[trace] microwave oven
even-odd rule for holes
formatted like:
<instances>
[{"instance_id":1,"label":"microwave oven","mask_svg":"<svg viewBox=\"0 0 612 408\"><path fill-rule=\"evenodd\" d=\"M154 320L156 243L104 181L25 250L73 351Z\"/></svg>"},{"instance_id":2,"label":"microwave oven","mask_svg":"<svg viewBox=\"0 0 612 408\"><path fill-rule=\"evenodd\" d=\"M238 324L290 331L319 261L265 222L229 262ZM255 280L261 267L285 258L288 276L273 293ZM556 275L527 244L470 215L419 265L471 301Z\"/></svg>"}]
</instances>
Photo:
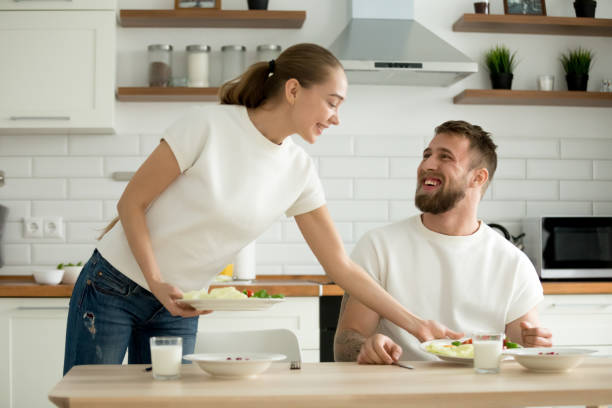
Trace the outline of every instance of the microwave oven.
<instances>
[{"instance_id":1,"label":"microwave oven","mask_svg":"<svg viewBox=\"0 0 612 408\"><path fill-rule=\"evenodd\" d=\"M525 251L533 263L541 279L612 279L612 217L591 216L569 217L560 217L553 216L524 219L523 226Z\"/></svg>"}]
</instances>

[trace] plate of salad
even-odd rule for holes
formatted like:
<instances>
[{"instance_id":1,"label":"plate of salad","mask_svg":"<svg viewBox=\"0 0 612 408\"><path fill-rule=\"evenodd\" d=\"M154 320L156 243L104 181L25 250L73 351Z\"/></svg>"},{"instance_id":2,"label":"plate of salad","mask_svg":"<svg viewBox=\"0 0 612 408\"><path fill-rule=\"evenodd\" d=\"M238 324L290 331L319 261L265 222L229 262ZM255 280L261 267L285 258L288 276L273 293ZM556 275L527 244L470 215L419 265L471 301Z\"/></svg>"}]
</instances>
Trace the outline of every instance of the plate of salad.
<instances>
[{"instance_id":1,"label":"plate of salad","mask_svg":"<svg viewBox=\"0 0 612 408\"><path fill-rule=\"evenodd\" d=\"M420 343L420 349L445 361L464 364L473 364L474 350L471 337L458 340L446 339L440 339ZM504 338L503 350L521 348L521 346Z\"/></svg>"},{"instance_id":2,"label":"plate of salad","mask_svg":"<svg viewBox=\"0 0 612 408\"><path fill-rule=\"evenodd\" d=\"M227 311L252 311L265 310L279 303L285 302L284 295L280 294L269 294L266 289L255 291L248 289L240 291L233 287L214 288L209 292L205 289L185 293L182 299L177 300L178 303L186 304L191 306L198 310Z\"/></svg>"}]
</instances>

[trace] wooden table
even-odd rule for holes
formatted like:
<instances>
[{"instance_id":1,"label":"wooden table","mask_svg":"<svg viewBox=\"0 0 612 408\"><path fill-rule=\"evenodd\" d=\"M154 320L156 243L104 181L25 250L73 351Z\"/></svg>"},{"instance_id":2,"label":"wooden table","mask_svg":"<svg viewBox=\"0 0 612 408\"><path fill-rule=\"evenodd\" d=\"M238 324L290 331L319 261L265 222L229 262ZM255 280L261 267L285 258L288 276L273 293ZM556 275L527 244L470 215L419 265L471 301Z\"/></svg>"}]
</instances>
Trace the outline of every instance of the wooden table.
<instances>
[{"instance_id":1,"label":"wooden table","mask_svg":"<svg viewBox=\"0 0 612 408\"><path fill-rule=\"evenodd\" d=\"M85 407L90 408L114 406L121 407L251 407L258 406L287 408L292 407L435 407L444 406L465 407L508 407L550 405L599 405L612 404L612 358L589 358L570 373L546 374L529 372L513 361L503 361L500 375L476 375L471 367L442 362L411 362L415 369L410 370L396 366L368 366L351 363L304 363L301 370L290 370L287 363L275 363L268 371L253 379L222 379L209 376L194 365L183 365L181 380L165 381L152 380L151 372L144 372L143 365L95 365L74 367L51 391L48 398L59 407Z\"/></svg>"}]
</instances>

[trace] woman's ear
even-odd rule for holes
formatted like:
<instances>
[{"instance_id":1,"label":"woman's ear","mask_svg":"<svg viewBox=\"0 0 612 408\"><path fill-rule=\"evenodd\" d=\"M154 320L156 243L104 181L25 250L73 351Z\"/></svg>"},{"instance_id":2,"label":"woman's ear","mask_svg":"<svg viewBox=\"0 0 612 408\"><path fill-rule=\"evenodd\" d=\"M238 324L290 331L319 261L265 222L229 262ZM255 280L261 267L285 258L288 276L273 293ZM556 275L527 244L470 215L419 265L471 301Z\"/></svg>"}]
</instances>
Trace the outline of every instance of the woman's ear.
<instances>
[{"instance_id":1,"label":"woman's ear","mask_svg":"<svg viewBox=\"0 0 612 408\"><path fill-rule=\"evenodd\" d=\"M298 80L294 78L291 78L285 82L284 92L285 96L286 99L289 104L293 106L298 93L301 86L300 85Z\"/></svg>"}]
</instances>

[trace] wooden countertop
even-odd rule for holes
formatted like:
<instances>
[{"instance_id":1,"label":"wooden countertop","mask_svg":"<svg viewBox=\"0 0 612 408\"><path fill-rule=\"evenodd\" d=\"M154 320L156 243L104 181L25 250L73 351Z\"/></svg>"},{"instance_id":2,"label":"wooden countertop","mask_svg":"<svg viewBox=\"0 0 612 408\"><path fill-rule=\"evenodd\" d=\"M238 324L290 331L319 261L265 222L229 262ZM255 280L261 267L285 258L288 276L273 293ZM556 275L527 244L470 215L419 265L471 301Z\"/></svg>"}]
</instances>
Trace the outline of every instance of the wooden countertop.
<instances>
[{"instance_id":1,"label":"wooden countertop","mask_svg":"<svg viewBox=\"0 0 612 408\"><path fill-rule=\"evenodd\" d=\"M210 287L233 286L240 290L249 289L255 290L266 289L271 293L281 293L288 297L319 296L340 296L344 293L343 289L334 284L330 284L329 277L322 275L265 275L258 276L256 280L249 284L241 284L237 282L215 283ZM31 275L0 276L0 297L70 297L72 290L72 285L40 285L36 283ZM577 281L575 282L543 282L544 293L548 295L559 294L612 294L612 281L591 282L587 281Z\"/></svg>"},{"instance_id":2,"label":"wooden countertop","mask_svg":"<svg viewBox=\"0 0 612 408\"><path fill-rule=\"evenodd\" d=\"M265 372L252 379L222 379L209 376L193 364L181 366L181 379L169 381L155 381L150 372L144 372L144 365L87 365L74 367L49 393L49 398L57 407L96 407L109 406L132 407L226 407L265 406L271 408L302 407L336 408L383 407L498 407L576 405L596 406L612 403L612 360L605 358L588 358L569 373L535 373L526 370L514 361L503 361L500 374L478 375L470 366L440 362L409 362L415 369L409 370L393 365L358 365L354 363L303 363L300 370L289 370L289 363L275 363Z\"/></svg>"}]
</instances>

